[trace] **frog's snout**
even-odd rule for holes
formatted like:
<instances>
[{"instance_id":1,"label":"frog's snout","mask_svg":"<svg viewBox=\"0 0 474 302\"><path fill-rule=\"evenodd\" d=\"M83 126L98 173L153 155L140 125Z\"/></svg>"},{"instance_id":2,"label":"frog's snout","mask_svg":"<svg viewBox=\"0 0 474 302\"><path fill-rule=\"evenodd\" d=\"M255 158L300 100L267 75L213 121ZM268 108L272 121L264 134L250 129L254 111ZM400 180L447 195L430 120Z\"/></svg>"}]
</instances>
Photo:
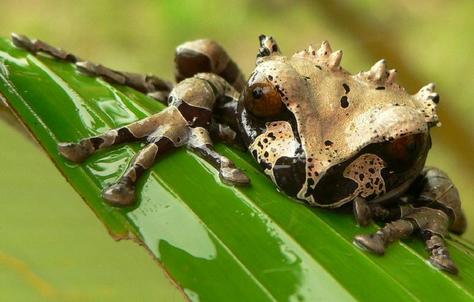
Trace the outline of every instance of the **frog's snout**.
<instances>
[{"instance_id":1,"label":"frog's snout","mask_svg":"<svg viewBox=\"0 0 474 302\"><path fill-rule=\"evenodd\" d=\"M431 142L429 134L429 126L423 116L422 112L414 108L406 106L393 106L384 108L375 115L372 124L372 144L376 145L374 150L385 162L390 169L402 173L412 169L417 166L422 166L418 164L425 158L431 146Z\"/></svg>"},{"instance_id":2,"label":"frog's snout","mask_svg":"<svg viewBox=\"0 0 474 302\"><path fill-rule=\"evenodd\" d=\"M386 142L379 144L380 149L379 153L386 163L394 169L398 170L401 172L411 169L416 166L417 161L426 157L426 155L431 145L430 136L422 132L417 134L403 136L395 140Z\"/></svg>"}]
</instances>

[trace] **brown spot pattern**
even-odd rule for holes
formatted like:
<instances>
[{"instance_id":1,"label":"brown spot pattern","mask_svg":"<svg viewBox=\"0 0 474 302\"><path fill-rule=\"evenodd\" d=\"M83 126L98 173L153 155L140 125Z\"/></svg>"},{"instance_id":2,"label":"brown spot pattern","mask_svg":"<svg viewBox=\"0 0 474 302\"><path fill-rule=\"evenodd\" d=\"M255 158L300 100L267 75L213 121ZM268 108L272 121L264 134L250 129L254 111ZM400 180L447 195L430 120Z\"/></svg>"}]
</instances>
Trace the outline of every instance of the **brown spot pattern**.
<instances>
[{"instance_id":1,"label":"brown spot pattern","mask_svg":"<svg viewBox=\"0 0 474 302\"><path fill-rule=\"evenodd\" d=\"M382 169L385 167L384 162L381 158L374 154L367 153L360 156L349 165L346 168L343 173L343 176L352 180L357 183L358 187L353 193L352 197L360 196L364 198L374 195L377 196L386 192L385 182L381 174Z\"/></svg>"}]
</instances>

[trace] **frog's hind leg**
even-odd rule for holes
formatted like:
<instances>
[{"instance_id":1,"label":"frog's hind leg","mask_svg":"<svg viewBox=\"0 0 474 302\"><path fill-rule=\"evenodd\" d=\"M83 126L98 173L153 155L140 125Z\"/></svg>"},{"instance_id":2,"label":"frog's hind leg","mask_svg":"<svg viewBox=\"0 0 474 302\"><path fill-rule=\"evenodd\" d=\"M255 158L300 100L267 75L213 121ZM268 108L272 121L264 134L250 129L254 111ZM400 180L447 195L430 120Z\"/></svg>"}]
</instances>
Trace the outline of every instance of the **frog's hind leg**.
<instances>
[{"instance_id":1,"label":"frog's hind leg","mask_svg":"<svg viewBox=\"0 0 474 302\"><path fill-rule=\"evenodd\" d=\"M206 72L216 74L224 79L238 91L242 91L245 83L245 79L242 73L236 64L219 44L214 41L206 39L201 39L183 43L176 48L175 58L176 74L176 81L179 82L184 79L189 78L199 73Z\"/></svg>"},{"instance_id":2,"label":"frog's hind leg","mask_svg":"<svg viewBox=\"0 0 474 302\"><path fill-rule=\"evenodd\" d=\"M462 234L466 230L467 224L465 216L461 206L461 202L458 190L446 173L434 167L428 167L423 170L419 185L420 189L418 197L418 202L429 207L440 209L449 216L449 230L457 234Z\"/></svg>"},{"instance_id":3,"label":"frog's hind leg","mask_svg":"<svg viewBox=\"0 0 474 302\"><path fill-rule=\"evenodd\" d=\"M43 41L34 39L33 40L23 35L12 33L12 40L15 46L22 48L34 54L41 52L41 53L45 53L54 57L58 59L67 61L73 63L75 63L80 60L77 56L59 48L54 47L50 45Z\"/></svg>"},{"instance_id":4,"label":"frog's hind leg","mask_svg":"<svg viewBox=\"0 0 474 302\"><path fill-rule=\"evenodd\" d=\"M430 261L434 266L457 275L458 270L455 264L450 257L449 253L444 241L444 237L448 234L448 230L461 235L466 229L467 225L465 216L462 210L459 192L445 172L433 167L428 167L423 170L420 186L420 193L417 201L425 206L417 209L424 209L422 213L418 213L414 220L419 224L422 231L422 235L425 240L427 250L430 252Z\"/></svg>"},{"instance_id":5,"label":"frog's hind leg","mask_svg":"<svg viewBox=\"0 0 474 302\"><path fill-rule=\"evenodd\" d=\"M165 104L168 95L172 88L172 84L151 74L141 74L117 71L99 64L81 60L78 56L56 47L54 47L41 40L31 39L23 35L12 33L12 42L18 47L22 48L34 54L40 53L44 53L58 59L74 63L80 71L91 76L95 76L100 77L111 83L125 85L148 95Z\"/></svg>"},{"instance_id":6,"label":"frog's hind leg","mask_svg":"<svg viewBox=\"0 0 474 302\"><path fill-rule=\"evenodd\" d=\"M91 76L97 76L102 78L108 82L115 84L118 84L128 86L145 94L165 104L168 96L172 88L172 84L156 76L149 74L142 74L118 71L107 67L100 64L96 64L89 61L82 61L76 63L77 68L82 72Z\"/></svg>"}]
</instances>

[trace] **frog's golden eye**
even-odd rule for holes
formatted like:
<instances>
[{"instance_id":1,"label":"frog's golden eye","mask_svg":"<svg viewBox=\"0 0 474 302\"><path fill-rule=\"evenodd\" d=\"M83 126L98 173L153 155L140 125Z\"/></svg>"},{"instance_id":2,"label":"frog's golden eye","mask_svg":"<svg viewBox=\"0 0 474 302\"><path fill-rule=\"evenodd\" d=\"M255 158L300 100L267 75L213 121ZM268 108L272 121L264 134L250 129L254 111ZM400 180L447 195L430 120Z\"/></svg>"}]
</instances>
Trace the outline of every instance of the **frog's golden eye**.
<instances>
[{"instance_id":1,"label":"frog's golden eye","mask_svg":"<svg viewBox=\"0 0 474 302\"><path fill-rule=\"evenodd\" d=\"M269 84L265 83L256 83L247 88L245 92L244 99L244 105L246 109L255 115L259 117L268 117L276 115L280 113L283 109L283 105L280 94L276 90L276 89Z\"/></svg>"}]
</instances>

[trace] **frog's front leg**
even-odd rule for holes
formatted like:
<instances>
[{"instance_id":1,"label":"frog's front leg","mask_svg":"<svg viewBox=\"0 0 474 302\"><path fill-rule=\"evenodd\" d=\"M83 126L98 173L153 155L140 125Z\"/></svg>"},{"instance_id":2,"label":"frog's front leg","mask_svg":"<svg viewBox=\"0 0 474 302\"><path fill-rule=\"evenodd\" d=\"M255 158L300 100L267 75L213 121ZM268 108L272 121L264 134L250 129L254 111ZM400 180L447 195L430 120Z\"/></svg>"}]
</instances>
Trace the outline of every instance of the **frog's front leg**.
<instances>
[{"instance_id":1,"label":"frog's front leg","mask_svg":"<svg viewBox=\"0 0 474 302\"><path fill-rule=\"evenodd\" d=\"M389 221L395 218L399 218L399 208L384 207L384 206L378 203L370 203L361 197L358 196L354 199L353 204L353 210L354 216L356 221L359 226L368 226L373 220L380 221Z\"/></svg>"},{"instance_id":2,"label":"frog's front leg","mask_svg":"<svg viewBox=\"0 0 474 302\"><path fill-rule=\"evenodd\" d=\"M374 234L362 235L355 236L354 242L358 245L368 250L378 254L383 254L387 245L401 238L411 235L413 232L418 231L425 241L426 247L430 255L430 262L435 266L450 273L457 274L458 270L455 264L450 257L448 250L443 239L448 235L448 229L459 234L465 231L466 225L466 220L461 208L461 204L458 191L446 174L438 169L434 168L426 168L407 193L413 200L413 204L402 204L389 210L385 210L384 216L389 212L393 213L398 212L399 219L387 224Z\"/></svg>"},{"instance_id":3,"label":"frog's front leg","mask_svg":"<svg viewBox=\"0 0 474 302\"><path fill-rule=\"evenodd\" d=\"M219 175L222 181L227 184L240 186L241 185L248 185L250 182L249 178L239 169L235 165L231 160L215 151L213 144L208 131L204 128L201 127L191 128L191 135L188 144L188 148L193 151L208 162L219 171Z\"/></svg>"}]
</instances>

